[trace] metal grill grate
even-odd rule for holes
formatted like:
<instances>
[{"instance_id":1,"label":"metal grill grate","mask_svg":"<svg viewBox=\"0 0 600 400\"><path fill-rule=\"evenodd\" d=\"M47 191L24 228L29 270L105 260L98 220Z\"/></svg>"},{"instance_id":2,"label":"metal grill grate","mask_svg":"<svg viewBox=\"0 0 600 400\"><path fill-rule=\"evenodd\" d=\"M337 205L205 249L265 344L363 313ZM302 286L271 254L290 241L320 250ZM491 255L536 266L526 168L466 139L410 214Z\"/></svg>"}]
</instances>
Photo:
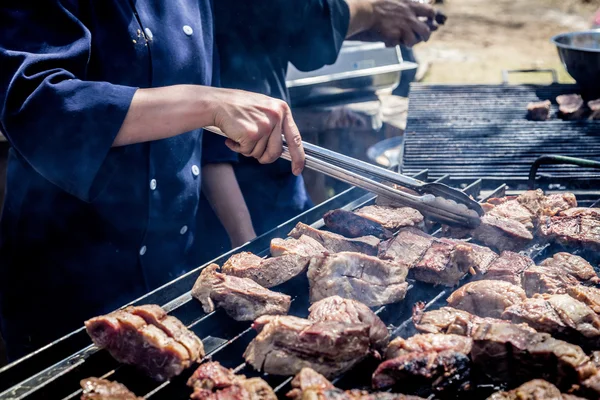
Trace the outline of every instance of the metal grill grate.
<instances>
[{"instance_id":1,"label":"metal grill grate","mask_svg":"<svg viewBox=\"0 0 600 400\"><path fill-rule=\"evenodd\" d=\"M558 108L555 101L556 95L576 93L576 85L553 84L548 86L530 85L473 85L469 86L429 85L413 85L410 92L407 126L405 134L402 170L406 175L428 168L431 177L436 178L448 174L457 180L482 178L499 181L527 181L530 165L541 155L553 154L600 160L600 121L564 121L557 118ZM548 166L540 169L540 173L556 181L576 178L582 180L600 177L600 170L567 166ZM548 99L552 102L551 121L527 121L526 108L529 102Z\"/></svg>"}]
</instances>

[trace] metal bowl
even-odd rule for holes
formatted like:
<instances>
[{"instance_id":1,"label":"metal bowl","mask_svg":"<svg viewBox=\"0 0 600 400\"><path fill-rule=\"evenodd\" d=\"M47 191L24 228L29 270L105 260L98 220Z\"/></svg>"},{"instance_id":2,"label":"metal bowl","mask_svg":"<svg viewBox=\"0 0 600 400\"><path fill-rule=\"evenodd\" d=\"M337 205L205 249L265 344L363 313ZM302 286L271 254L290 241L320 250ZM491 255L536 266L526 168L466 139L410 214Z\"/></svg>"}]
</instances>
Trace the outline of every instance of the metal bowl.
<instances>
[{"instance_id":1,"label":"metal bowl","mask_svg":"<svg viewBox=\"0 0 600 400\"><path fill-rule=\"evenodd\" d=\"M581 88L583 94L589 97L600 97L600 30L591 30L589 31L573 32L561 34L554 36L551 40L557 46L558 52L564 67L568 72L577 82Z\"/></svg>"}]
</instances>

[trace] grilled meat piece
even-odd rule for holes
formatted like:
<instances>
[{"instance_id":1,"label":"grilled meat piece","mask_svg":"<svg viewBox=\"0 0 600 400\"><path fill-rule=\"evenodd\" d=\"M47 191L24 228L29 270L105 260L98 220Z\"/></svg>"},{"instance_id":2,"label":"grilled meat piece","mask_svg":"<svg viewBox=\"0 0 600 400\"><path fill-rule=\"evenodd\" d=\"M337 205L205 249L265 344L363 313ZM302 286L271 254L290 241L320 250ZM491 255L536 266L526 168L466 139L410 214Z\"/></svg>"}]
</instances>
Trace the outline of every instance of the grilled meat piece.
<instances>
[{"instance_id":1,"label":"grilled meat piece","mask_svg":"<svg viewBox=\"0 0 600 400\"><path fill-rule=\"evenodd\" d=\"M179 374L197 360L205 355L201 341L179 321L173 317L158 312L156 307L144 306L146 307L129 307L124 310L118 310L109 314L93 318L85 322L87 332L98 347L106 349L119 362L135 366L157 381L163 381Z\"/></svg>"},{"instance_id":2,"label":"grilled meat piece","mask_svg":"<svg viewBox=\"0 0 600 400\"><path fill-rule=\"evenodd\" d=\"M408 227L400 230L395 238L382 242L379 246L379 257L383 259L399 261L411 266L416 264L431 245L436 238L414 227Z\"/></svg>"},{"instance_id":3,"label":"grilled meat piece","mask_svg":"<svg viewBox=\"0 0 600 400\"><path fill-rule=\"evenodd\" d=\"M365 305L357 301L349 299L345 299L338 296L332 296L314 303L309 309L309 313L308 319L312 321L335 321L359 324L365 324L369 326L369 334L372 347L377 350L382 352L389 343L389 333L387 327L379 317L370 309Z\"/></svg>"},{"instance_id":4,"label":"grilled meat piece","mask_svg":"<svg viewBox=\"0 0 600 400\"><path fill-rule=\"evenodd\" d=\"M287 314L291 303L291 296L271 291L264 288L250 279L226 275L218 272L217 264L211 264L202 271L191 292L193 296L201 302L205 312L209 313L214 311L216 307L222 307L229 316L238 321L252 321L263 315L276 315Z\"/></svg>"},{"instance_id":5,"label":"grilled meat piece","mask_svg":"<svg viewBox=\"0 0 600 400\"><path fill-rule=\"evenodd\" d=\"M549 334L533 332L519 325L511 324L492 324L479 324L472 333L473 345L471 352L471 359L476 369L486 375L491 381L507 383L511 385L518 384L537 378L544 379L556 383L559 388L567 389L573 384L587 378L596 372L596 368L580 347L563 341L552 338Z\"/></svg>"},{"instance_id":6,"label":"grilled meat piece","mask_svg":"<svg viewBox=\"0 0 600 400\"><path fill-rule=\"evenodd\" d=\"M363 207L355 211L355 214L363 217L380 224L383 227L391 231L396 231L403 227L411 226L422 227L424 222L424 217L418 210L408 207L394 207L386 206L372 205Z\"/></svg>"},{"instance_id":7,"label":"grilled meat piece","mask_svg":"<svg viewBox=\"0 0 600 400\"><path fill-rule=\"evenodd\" d=\"M316 322L290 316L265 316L257 318L252 327L259 332L255 339L249 344L244 354L245 360L256 369L273 375L292 375L299 372L303 368L308 367L328 377L334 376L349 369L353 365L369 354L370 340L369 336L370 328L365 324L353 324L334 321Z\"/></svg>"},{"instance_id":8,"label":"grilled meat piece","mask_svg":"<svg viewBox=\"0 0 600 400\"><path fill-rule=\"evenodd\" d=\"M500 318L505 309L514 304L520 303L526 299L526 295L522 288L515 285L502 281L481 280L468 283L464 285L450 295L447 301L449 306L463 310L481 317Z\"/></svg>"},{"instance_id":9,"label":"grilled meat piece","mask_svg":"<svg viewBox=\"0 0 600 400\"><path fill-rule=\"evenodd\" d=\"M307 236L302 236L298 239L273 239L271 243L271 253L273 257L265 259L248 252L241 252L230 257L224 264L222 268L222 272L228 275L251 279L263 287L268 288L279 285L291 279L305 271L311 258L311 257L326 253L328 251L315 240Z\"/></svg>"},{"instance_id":10,"label":"grilled meat piece","mask_svg":"<svg viewBox=\"0 0 600 400\"><path fill-rule=\"evenodd\" d=\"M521 279L523 272L535 264L531 258L509 251L503 251L490 265L485 274L480 274L474 279L479 280L496 280L505 281L517 286L521 286Z\"/></svg>"},{"instance_id":11,"label":"grilled meat piece","mask_svg":"<svg viewBox=\"0 0 600 400\"><path fill-rule=\"evenodd\" d=\"M420 395L427 395L433 392L440 396L446 393L456 393L469 389L471 364L468 356L459 352L447 350L438 353L434 351L426 352L417 352L407 353L400 356L383 362L373 374L372 383L374 389L384 389L397 387L400 391Z\"/></svg>"},{"instance_id":12,"label":"grilled meat piece","mask_svg":"<svg viewBox=\"0 0 600 400\"><path fill-rule=\"evenodd\" d=\"M592 285L598 283L599 279L591 265L583 258L569 253L561 252L541 262L539 266L533 266L524 271L522 279L522 284L528 296L532 296L537 293L565 293L568 287L579 284Z\"/></svg>"},{"instance_id":13,"label":"grilled meat piece","mask_svg":"<svg viewBox=\"0 0 600 400\"><path fill-rule=\"evenodd\" d=\"M194 391L190 398L200 400L277 400L277 397L272 389L265 381L260 378L252 378L248 379L242 375L236 375L233 371L222 366L217 362L209 362L201 365L188 380L187 385L193 389Z\"/></svg>"},{"instance_id":14,"label":"grilled meat piece","mask_svg":"<svg viewBox=\"0 0 600 400\"><path fill-rule=\"evenodd\" d=\"M385 359L392 359L408 353L419 352L440 352L450 350L467 355L471 352L472 340L468 337L454 334L428 333L424 334L417 334L407 339L398 337L390 342L386 351Z\"/></svg>"},{"instance_id":15,"label":"grilled meat piece","mask_svg":"<svg viewBox=\"0 0 600 400\"><path fill-rule=\"evenodd\" d=\"M582 117L585 113L586 109L585 104L581 96L577 94L569 94L557 96L556 100L559 106L559 114L563 119L570 120L578 119Z\"/></svg>"},{"instance_id":16,"label":"grilled meat piece","mask_svg":"<svg viewBox=\"0 0 600 400\"><path fill-rule=\"evenodd\" d=\"M378 247L380 240L374 236L367 236L355 238L347 238L341 235L331 232L316 229L299 221L295 228L287 235L298 240L303 235L310 237L314 239L330 252L335 253L348 251L351 252L357 252L366 254L376 256L378 252Z\"/></svg>"},{"instance_id":17,"label":"grilled meat piece","mask_svg":"<svg viewBox=\"0 0 600 400\"><path fill-rule=\"evenodd\" d=\"M413 322L418 331L429 333L434 333L455 334L470 337L477 326L487 323L505 324L510 323L499 319L489 318L482 318L464 311L449 307L443 307L437 310L423 312L424 303L418 303L414 306L413 313ZM525 329L536 331L524 325Z\"/></svg>"},{"instance_id":18,"label":"grilled meat piece","mask_svg":"<svg viewBox=\"0 0 600 400\"><path fill-rule=\"evenodd\" d=\"M529 206L533 196L527 196L527 202L517 197L509 196L509 197L489 199L485 207L487 208L486 215L490 215L513 220L520 223L529 230L533 230L536 212L532 211ZM538 208L541 208L542 199L540 197L539 201L540 205ZM540 191L542 198L544 193Z\"/></svg>"},{"instance_id":19,"label":"grilled meat piece","mask_svg":"<svg viewBox=\"0 0 600 400\"><path fill-rule=\"evenodd\" d=\"M507 308L501 317L519 323L526 323L538 331L549 333L556 337L574 342L586 348L595 349L600 345L600 318L593 310L583 303L566 294L559 294L555 295L538 295L533 298Z\"/></svg>"},{"instance_id":20,"label":"grilled meat piece","mask_svg":"<svg viewBox=\"0 0 600 400\"><path fill-rule=\"evenodd\" d=\"M409 267L398 262L388 261L358 253L344 252L314 258L309 262L308 277L310 285L310 301L313 303L328 297L336 295L359 301L370 307L397 302L403 299L406 293L408 285L405 280Z\"/></svg>"},{"instance_id":21,"label":"grilled meat piece","mask_svg":"<svg viewBox=\"0 0 600 400\"><path fill-rule=\"evenodd\" d=\"M590 287L582 285L575 285L573 286L569 286L566 290L567 294L576 299L582 302L592 309L596 314L600 314L600 289L596 287Z\"/></svg>"},{"instance_id":22,"label":"grilled meat piece","mask_svg":"<svg viewBox=\"0 0 600 400\"><path fill-rule=\"evenodd\" d=\"M575 400L579 398L575 396L562 394L558 388L552 384L542 379L535 379L527 382L515 389L507 392L498 392L491 395L487 400Z\"/></svg>"},{"instance_id":23,"label":"grilled meat piece","mask_svg":"<svg viewBox=\"0 0 600 400\"><path fill-rule=\"evenodd\" d=\"M358 215L352 212L339 209L327 212L323 218L326 226L331 230L346 237L355 238L366 236L374 236L383 239L388 239L393 236L392 232L386 229L380 224L369 219Z\"/></svg>"},{"instance_id":24,"label":"grilled meat piece","mask_svg":"<svg viewBox=\"0 0 600 400\"><path fill-rule=\"evenodd\" d=\"M571 209L566 212L564 211L553 217L547 217L542 220L539 230L541 236L547 239L556 241L566 246L583 247L595 251L600 251L600 214L597 210L591 209Z\"/></svg>"},{"instance_id":25,"label":"grilled meat piece","mask_svg":"<svg viewBox=\"0 0 600 400\"><path fill-rule=\"evenodd\" d=\"M82 392L81 400L141 400L142 398L138 397L130 391L122 384L104 379L95 378L94 376L80 381Z\"/></svg>"},{"instance_id":26,"label":"grilled meat piece","mask_svg":"<svg viewBox=\"0 0 600 400\"><path fill-rule=\"evenodd\" d=\"M595 99L597 100L588 101L588 104L587 102L588 107L591 111L591 115L590 115L589 119L594 120L599 120L600 118L600 99Z\"/></svg>"},{"instance_id":27,"label":"grilled meat piece","mask_svg":"<svg viewBox=\"0 0 600 400\"><path fill-rule=\"evenodd\" d=\"M533 238L532 233L520 222L508 218L485 214L481 219L481 223L472 233L472 237L476 240L490 247L499 251L503 251L507 250L516 251L523 249Z\"/></svg>"},{"instance_id":28,"label":"grilled meat piece","mask_svg":"<svg viewBox=\"0 0 600 400\"><path fill-rule=\"evenodd\" d=\"M576 198L574 194L569 192L561 192L563 193L551 194L546 196L543 203L543 208L540 214L542 216L553 216L561 212L567 212L572 209L577 207L577 202Z\"/></svg>"},{"instance_id":29,"label":"grilled meat piece","mask_svg":"<svg viewBox=\"0 0 600 400\"><path fill-rule=\"evenodd\" d=\"M317 393L333 389L335 389L334 385L322 375L310 368L302 368L300 372L295 376L291 383L292 389L286 396L292 400L302 400L304 392L311 391Z\"/></svg>"},{"instance_id":30,"label":"grilled meat piece","mask_svg":"<svg viewBox=\"0 0 600 400\"><path fill-rule=\"evenodd\" d=\"M527 106L527 119L534 121L544 121L549 119L550 115L550 111L551 103L548 99L544 101L534 102L530 102Z\"/></svg>"}]
</instances>

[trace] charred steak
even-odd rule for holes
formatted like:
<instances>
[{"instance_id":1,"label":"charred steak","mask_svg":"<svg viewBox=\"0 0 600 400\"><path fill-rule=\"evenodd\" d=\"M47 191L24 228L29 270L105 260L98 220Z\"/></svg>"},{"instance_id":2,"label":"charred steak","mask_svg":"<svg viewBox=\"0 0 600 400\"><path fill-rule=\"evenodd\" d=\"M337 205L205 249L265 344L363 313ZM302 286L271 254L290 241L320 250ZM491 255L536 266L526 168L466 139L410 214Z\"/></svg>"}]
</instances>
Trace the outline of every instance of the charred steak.
<instances>
[{"instance_id":1,"label":"charred steak","mask_svg":"<svg viewBox=\"0 0 600 400\"><path fill-rule=\"evenodd\" d=\"M334 253L350 251L351 252L357 252L366 254L376 256L378 252L378 247L380 240L374 236L368 236L353 238L347 238L341 235L327 231L319 230L303 223L299 222L295 227L288 235L298 240L303 235L310 237L318 242L330 252Z\"/></svg>"},{"instance_id":2,"label":"charred steak","mask_svg":"<svg viewBox=\"0 0 600 400\"><path fill-rule=\"evenodd\" d=\"M481 223L472 233L472 237L476 240L490 247L499 251L503 251L507 250L516 251L523 249L533 238L532 233L520 222L509 218L486 214L481 219Z\"/></svg>"},{"instance_id":3,"label":"charred steak","mask_svg":"<svg viewBox=\"0 0 600 400\"><path fill-rule=\"evenodd\" d=\"M596 314L600 314L600 289L596 287L592 287L581 285L576 285L572 286L569 286L566 291L568 295L582 302L592 309Z\"/></svg>"},{"instance_id":4,"label":"charred steak","mask_svg":"<svg viewBox=\"0 0 600 400\"><path fill-rule=\"evenodd\" d=\"M390 342L385 355L386 359L392 359L408 353L421 352L440 352L450 350L458 352L467 355L471 352L472 341L469 337L453 334L427 333L425 334L417 334L407 339L398 337Z\"/></svg>"},{"instance_id":5,"label":"charred steak","mask_svg":"<svg viewBox=\"0 0 600 400\"><path fill-rule=\"evenodd\" d=\"M534 121L544 121L549 119L550 115L550 110L551 102L548 100L544 100L546 101L532 102L527 105L527 119Z\"/></svg>"},{"instance_id":6,"label":"charred steak","mask_svg":"<svg viewBox=\"0 0 600 400\"><path fill-rule=\"evenodd\" d=\"M259 332L255 339L249 344L244 354L245 360L256 369L273 375L292 375L300 372L302 368L308 367L328 377L334 376L349 369L356 363L368 355L370 346L369 326L365 324L353 324L334 321L317 322L290 316L265 316L257 318L252 327Z\"/></svg>"},{"instance_id":7,"label":"charred steak","mask_svg":"<svg viewBox=\"0 0 600 400\"><path fill-rule=\"evenodd\" d=\"M585 113L586 109L585 104L581 96L577 94L569 94L565 95L560 95L555 98L559 106L559 115L564 119L569 120L578 119L582 117Z\"/></svg>"},{"instance_id":8,"label":"charred steak","mask_svg":"<svg viewBox=\"0 0 600 400\"><path fill-rule=\"evenodd\" d=\"M222 366L217 362L209 362L201 365L188 380L187 385L193 389L193 393L190 398L200 400L277 400L277 397L271 387L262 378L252 378L248 379L243 375L236 375L233 371Z\"/></svg>"},{"instance_id":9,"label":"charred steak","mask_svg":"<svg viewBox=\"0 0 600 400\"><path fill-rule=\"evenodd\" d=\"M379 223L351 212L340 209L327 212L323 218L326 226L331 230L346 237L355 238L366 236L374 236L383 239L388 239L393 236L392 232L386 229Z\"/></svg>"},{"instance_id":10,"label":"charred steak","mask_svg":"<svg viewBox=\"0 0 600 400\"><path fill-rule=\"evenodd\" d=\"M358 253L342 252L313 258L308 269L308 276L310 287L310 301L313 303L328 297L336 295L359 301L370 307L397 302L403 299L406 293L408 285L405 280L408 270L408 266L394 261L388 261Z\"/></svg>"},{"instance_id":11,"label":"charred steak","mask_svg":"<svg viewBox=\"0 0 600 400\"><path fill-rule=\"evenodd\" d=\"M216 307L221 307L232 318L238 321L252 321L263 315L276 315L287 314L291 303L291 297L280 293L274 292L264 288L250 279L226 275L218 272L217 264L211 264L202 271L191 292L193 296L201 302L205 312L209 313L214 311Z\"/></svg>"},{"instance_id":12,"label":"charred steak","mask_svg":"<svg viewBox=\"0 0 600 400\"><path fill-rule=\"evenodd\" d=\"M575 396L562 394L558 388L552 384L542 379L535 379L525 383L517 388L507 392L498 392L491 395L487 400L571 400L582 399Z\"/></svg>"},{"instance_id":13,"label":"charred steak","mask_svg":"<svg viewBox=\"0 0 600 400\"><path fill-rule=\"evenodd\" d=\"M447 300L449 306L463 310L481 317L500 318L505 309L514 304L520 303L526 299L526 293L519 287L508 282L500 281L482 280L468 283L464 285L451 294Z\"/></svg>"},{"instance_id":14,"label":"charred steak","mask_svg":"<svg viewBox=\"0 0 600 400\"><path fill-rule=\"evenodd\" d=\"M535 264L531 258L509 251L504 251L492 262L487 270L484 274L480 274L474 279L481 280L499 280L508 282L514 285L521 286L521 279L524 272L526 270Z\"/></svg>"},{"instance_id":15,"label":"charred steak","mask_svg":"<svg viewBox=\"0 0 600 400\"><path fill-rule=\"evenodd\" d=\"M373 205L360 208L354 213L358 215L380 224L382 227L391 231L396 231L403 227L412 226L423 227L424 217L418 210L408 207L395 207L385 206Z\"/></svg>"},{"instance_id":16,"label":"charred steak","mask_svg":"<svg viewBox=\"0 0 600 400\"><path fill-rule=\"evenodd\" d=\"M222 272L228 275L251 279L263 287L268 288L279 285L291 279L305 271L311 258L311 257L325 253L328 251L315 240L307 236L302 235L299 239L273 239L271 243L271 252L273 257L265 259L248 252L241 252L230 257L225 263L222 268Z\"/></svg>"},{"instance_id":17,"label":"charred steak","mask_svg":"<svg viewBox=\"0 0 600 400\"><path fill-rule=\"evenodd\" d=\"M400 230L395 238L381 243L379 246L379 257L383 259L399 261L411 266L416 264L431 245L436 238L414 227L408 227Z\"/></svg>"},{"instance_id":18,"label":"charred steak","mask_svg":"<svg viewBox=\"0 0 600 400\"><path fill-rule=\"evenodd\" d=\"M554 240L566 246L580 247L584 247L594 251L600 251L600 213L595 209L576 208L566 211L562 211L558 215L551 217L546 217L542 222L539 229L541 235L548 240Z\"/></svg>"},{"instance_id":19,"label":"charred steak","mask_svg":"<svg viewBox=\"0 0 600 400\"><path fill-rule=\"evenodd\" d=\"M387 327L375 313L365 305L357 301L336 296L332 296L314 303L309 309L309 313L308 319L312 321L335 321L359 324L365 324L369 326L369 334L372 347L380 352L385 349L389 342L389 333Z\"/></svg>"},{"instance_id":20,"label":"charred steak","mask_svg":"<svg viewBox=\"0 0 600 400\"><path fill-rule=\"evenodd\" d=\"M82 390L81 400L140 400L143 398L137 396L129 390L122 384L104 379L95 378L94 376L86 379L81 380L80 383Z\"/></svg>"},{"instance_id":21,"label":"charred steak","mask_svg":"<svg viewBox=\"0 0 600 400\"><path fill-rule=\"evenodd\" d=\"M163 381L179 374L197 360L205 355L201 341L178 320L172 316L168 316L159 306L149 306L129 307L106 315L93 318L85 322L86 330L96 345L107 350L119 362L135 366L157 381Z\"/></svg>"}]
</instances>

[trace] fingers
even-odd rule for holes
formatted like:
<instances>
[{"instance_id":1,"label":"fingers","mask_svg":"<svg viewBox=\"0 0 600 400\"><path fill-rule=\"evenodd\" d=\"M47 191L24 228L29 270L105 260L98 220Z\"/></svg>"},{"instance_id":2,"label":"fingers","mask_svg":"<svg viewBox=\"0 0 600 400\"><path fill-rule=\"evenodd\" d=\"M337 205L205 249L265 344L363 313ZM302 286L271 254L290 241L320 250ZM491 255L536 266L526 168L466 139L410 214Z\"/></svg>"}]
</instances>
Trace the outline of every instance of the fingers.
<instances>
[{"instance_id":1,"label":"fingers","mask_svg":"<svg viewBox=\"0 0 600 400\"><path fill-rule=\"evenodd\" d=\"M305 162L305 155L302 143L302 139L299 131L294 121L289 109L288 107L283 120L283 134L286 140L292 161L292 172L297 176L301 175Z\"/></svg>"},{"instance_id":2,"label":"fingers","mask_svg":"<svg viewBox=\"0 0 600 400\"><path fill-rule=\"evenodd\" d=\"M425 17L428 19L432 19L432 21L435 17L435 9L431 6L427 4L423 4L415 2L410 2L410 7L417 17Z\"/></svg>"},{"instance_id":3,"label":"fingers","mask_svg":"<svg viewBox=\"0 0 600 400\"><path fill-rule=\"evenodd\" d=\"M425 22L419 21L418 20L412 25L412 29L418 38L419 38L423 41L427 42L429 39L431 34L431 30L430 29Z\"/></svg>"},{"instance_id":4,"label":"fingers","mask_svg":"<svg viewBox=\"0 0 600 400\"><path fill-rule=\"evenodd\" d=\"M411 47L415 45L420 41L415 34L415 32L410 28L412 27L407 27L407 28L403 30L402 36L400 39L401 44L402 44L408 47Z\"/></svg>"},{"instance_id":5,"label":"fingers","mask_svg":"<svg viewBox=\"0 0 600 400\"><path fill-rule=\"evenodd\" d=\"M257 160L262 164L267 164L271 163L275 161L281 156L283 149L283 141L281 131L282 124L280 122L277 127L273 130L272 134L268 137L268 141L266 149L262 156Z\"/></svg>"}]
</instances>

